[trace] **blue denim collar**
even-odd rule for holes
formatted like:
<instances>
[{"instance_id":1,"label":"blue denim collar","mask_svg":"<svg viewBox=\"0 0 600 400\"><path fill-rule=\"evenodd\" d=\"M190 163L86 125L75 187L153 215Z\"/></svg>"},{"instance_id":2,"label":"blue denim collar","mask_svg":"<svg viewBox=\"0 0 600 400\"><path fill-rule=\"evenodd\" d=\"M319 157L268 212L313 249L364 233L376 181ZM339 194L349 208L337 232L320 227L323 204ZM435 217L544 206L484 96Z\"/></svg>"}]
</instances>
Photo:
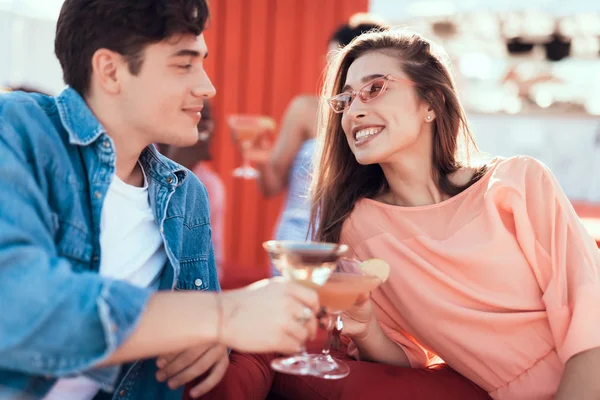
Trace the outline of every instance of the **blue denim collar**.
<instances>
[{"instance_id":1,"label":"blue denim collar","mask_svg":"<svg viewBox=\"0 0 600 400\"><path fill-rule=\"evenodd\" d=\"M104 128L94 115L85 101L77 91L71 87L67 87L60 95L56 97L56 102L60 118L65 129L68 133L70 143L74 145L85 146L89 145L97 140L101 135L106 133ZM186 179L187 173L184 167L170 160L158 152L154 146L150 145L140 154L140 161L144 167L145 171L159 182L166 186L180 186ZM170 182L165 181L167 177L171 177Z\"/></svg>"},{"instance_id":2,"label":"blue denim collar","mask_svg":"<svg viewBox=\"0 0 600 400\"><path fill-rule=\"evenodd\" d=\"M147 174L166 187L173 186L177 187L181 186L187 177L187 172L184 167L172 161L158 152L154 146L150 145L142 152L139 159ZM169 182L165 179L171 178Z\"/></svg>"},{"instance_id":3,"label":"blue denim collar","mask_svg":"<svg viewBox=\"0 0 600 400\"><path fill-rule=\"evenodd\" d=\"M76 145L85 146L90 144L97 140L100 135L106 131L97 119L92 112L85 101L77 91L71 87L67 87L60 95L56 97L56 102L60 118L64 127L68 133L70 143Z\"/></svg>"}]
</instances>

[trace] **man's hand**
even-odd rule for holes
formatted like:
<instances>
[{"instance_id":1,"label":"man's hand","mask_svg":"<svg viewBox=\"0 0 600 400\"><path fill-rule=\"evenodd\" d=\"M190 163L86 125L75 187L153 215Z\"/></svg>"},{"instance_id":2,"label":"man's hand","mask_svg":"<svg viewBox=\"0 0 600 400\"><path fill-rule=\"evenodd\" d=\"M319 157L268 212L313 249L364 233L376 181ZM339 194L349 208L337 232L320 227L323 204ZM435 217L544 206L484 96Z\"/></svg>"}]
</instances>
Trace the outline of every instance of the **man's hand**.
<instances>
[{"instance_id":1,"label":"man's hand","mask_svg":"<svg viewBox=\"0 0 600 400\"><path fill-rule=\"evenodd\" d=\"M166 381L171 389L175 389L210 371L206 378L199 384L191 389L189 395L195 399L207 393L215 387L222 379L229 365L229 359L227 350L225 346L212 344L194 347L179 353L159 357L157 360L157 366L159 370L156 375L157 380L161 382Z\"/></svg>"},{"instance_id":2,"label":"man's hand","mask_svg":"<svg viewBox=\"0 0 600 400\"><path fill-rule=\"evenodd\" d=\"M308 339L316 335L317 325L315 314L319 309L318 295L315 290L300 285L279 277L266 280L258 281L245 288L225 292L221 295L223 304L223 316L220 342L231 348L241 352L256 352L260 353L275 352L287 354L298 352Z\"/></svg>"}]
</instances>

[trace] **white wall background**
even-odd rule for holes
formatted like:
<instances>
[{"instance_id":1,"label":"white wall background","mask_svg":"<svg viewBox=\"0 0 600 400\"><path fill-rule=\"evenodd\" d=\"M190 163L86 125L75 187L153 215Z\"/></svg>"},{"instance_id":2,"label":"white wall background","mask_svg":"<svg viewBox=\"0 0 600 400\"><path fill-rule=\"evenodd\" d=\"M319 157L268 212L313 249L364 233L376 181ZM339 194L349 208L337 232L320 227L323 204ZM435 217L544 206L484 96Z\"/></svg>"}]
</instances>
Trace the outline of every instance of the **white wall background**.
<instances>
[{"instance_id":1,"label":"white wall background","mask_svg":"<svg viewBox=\"0 0 600 400\"><path fill-rule=\"evenodd\" d=\"M60 66L53 53L55 30L55 22L58 16L63 0L0 0L0 86L28 85L55 94L60 92L64 86Z\"/></svg>"},{"instance_id":2,"label":"white wall background","mask_svg":"<svg viewBox=\"0 0 600 400\"><path fill-rule=\"evenodd\" d=\"M27 85L54 94L59 93L64 86L60 66L54 54L55 21L51 19L44 19L0 10L0 86L10 86Z\"/></svg>"},{"instance_id":3,"label":"white wall background","mask_svg":"<svg viewBox=\"0 0 600 400\"><path fill-rule=\"evenodd\" d=\"M524 115L491 115L478 114L468 116L476 140L481 150L495 156L509 157L519 155L529 155L541 161L549 167L570 199L600 203L600 118L559 115L546 116Z\"/></svg>"},{"instance_id":4,"label":"white wall background","mask_svg":"<svg viewBox=\"0 0 600 400\"><path fill-rule=\"evenodd\" d=\"M370 0L370 11L384 17L392 23L398 22L405 18L424 15L431 16L440 16L451 15L455 13L477 10L481 11L488 10L496 11L517 10L530 8L544 10L556 15L565 15L582 12L599 11L600 7L598 0L571 0L567 1L561 0Z\"/></svg>"}]
</instances>

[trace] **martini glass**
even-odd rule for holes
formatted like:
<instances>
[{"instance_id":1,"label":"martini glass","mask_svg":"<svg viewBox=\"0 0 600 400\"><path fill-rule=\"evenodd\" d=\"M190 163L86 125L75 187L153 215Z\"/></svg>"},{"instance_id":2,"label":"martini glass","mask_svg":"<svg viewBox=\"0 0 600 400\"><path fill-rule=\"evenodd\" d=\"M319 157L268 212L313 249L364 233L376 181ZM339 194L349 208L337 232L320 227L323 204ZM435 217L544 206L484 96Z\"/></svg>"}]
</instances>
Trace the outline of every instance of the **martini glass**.
<instances>
[{"instance_id":1,"label":"martini glass","mask_svg":"<svg viewBox=\"0 0 600 400\"><path fill-rule=\"evenodd\" d=\"M312 365L316 372L312 375L325 379L340 379L348 376L350 369L346 363L331 356L330 351L334 330L339 334L343 327L341 314L353 306L361 295L367 294L378 287L384 281L380 276L369 273L362 268L363 263L356 259L340 258L338 262L338 269L332 273L326 283L317 289L321 306L325 309L329 320L327 324L328 337L321 355L310 355Z\"/></svg>"},{"instance_id":2,"label":"martini glass","mask_svg":"<svg viewBox=\"0 0 600 400\"><path fill-rule=\"evenodd\" d=\"M276 125L274 120L270 117L259 115L253 115L241 114L239 115L231 115L228 119L228 124L231 128L233 137L240 145L242 149L243 165L237 168L233 171L233 176L248 179L254 179L259 176L259 172L251 166L249 161L245 154L252 146L253 142L266 132L274 130Z\"/></svg>"},{"instance_id":3,"label":"martini glass","mask_svg":"<svg viewBox=\"0 0 600 400\"><path fill-rule=\"evenodd\" d=\"M272 261L285 278L305 286L315 289L321 288L327 281L332 273L337 267L337 260L347 252L348 246L341 244L315 242L283 241L271 240L262 244L264 248L270 256ZM288 374L299 375L311 375L318 376L319 372L312 363L310 356L303 347L300 353L292 356L279 358L272 361L270 366L276 371Z\"/></svg>"}]
</instances>

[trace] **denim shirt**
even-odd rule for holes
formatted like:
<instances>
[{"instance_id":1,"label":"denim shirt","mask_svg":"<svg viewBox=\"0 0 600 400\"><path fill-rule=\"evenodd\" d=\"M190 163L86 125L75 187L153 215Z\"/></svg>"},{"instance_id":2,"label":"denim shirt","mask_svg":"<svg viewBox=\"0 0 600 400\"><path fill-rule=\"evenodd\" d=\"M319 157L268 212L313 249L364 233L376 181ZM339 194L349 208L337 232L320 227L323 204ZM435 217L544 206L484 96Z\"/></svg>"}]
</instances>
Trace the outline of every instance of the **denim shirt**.
<instances>
[{"instance_id":1,"label":"denim shirt","mask_svg":"<svg viewBox=\"0 0 600 400\"><path fill-rule=\"evenodd\" d=\"M105 390L113 393L115 399L181 399L182 390L173 391L155 379L155 360L146 360L119 367L93 368L118 348L132 333L153 290L100 276L100 218L103 201L115 171L115 152L113 142L80 95L68 87L57 98L16 92L0 95L0 399L39 399L62 377L84 375L94 380ZM168 261L161 273L159 290L219 290L211 236L207 191L192 173L162 156L151 145L142 152L140 160L148 179L150 204L163 239ZM202 318L202 310L189 317L191 321Z\"/></svg>"}]
</instances>

